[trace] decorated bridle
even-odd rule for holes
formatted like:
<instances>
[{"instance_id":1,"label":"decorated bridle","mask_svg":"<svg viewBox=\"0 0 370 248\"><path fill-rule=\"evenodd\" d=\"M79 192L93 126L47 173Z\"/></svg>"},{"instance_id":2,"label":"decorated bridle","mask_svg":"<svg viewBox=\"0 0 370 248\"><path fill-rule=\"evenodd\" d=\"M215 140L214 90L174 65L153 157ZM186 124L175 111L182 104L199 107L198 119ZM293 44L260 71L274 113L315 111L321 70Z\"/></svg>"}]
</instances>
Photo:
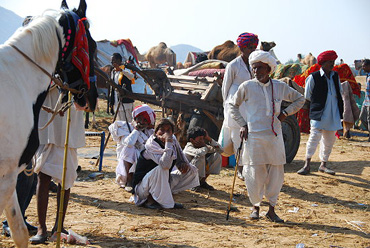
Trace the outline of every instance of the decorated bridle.
<instances>
[{"instance_id":1,"label":"decorated bridle","mask_svg":"<svg viewBox=\"0 0 370 248\"><path fill-rule=\"evenodd\" d=\"M88 22L86 17L81 18L74 12L67 9L63 9L67 25L65 28L63 25L63 29L65 29L65 39L66 41L64 47L61 46L61 40L58 34L59 50L59 56L55 71L58 74L63 77L64 85L68 85L69 88L75 88L85 82L89 90L90 86L90 81L95 81L95 77L89 77L90 63L89 58L88 43L85 30L88 29ZM68 78L67 73L74 69L75 66L80 71L82 78L72 83L68 84ZM80 61L80 58L76 58L77 51L77 47L82 50L82 53L86 60ZM82 90L77 90L78 98L82 97L86 92L85 88L80 89ZM72 33L71 18L73 21L75 30L75 34ZM83 42L79 42L77 36L81 37ZM72 43L72 35L74 36L74 43ZM78 43L85 43L85 47L80 47L84 45Z\"/></svg>"}]
</instances>

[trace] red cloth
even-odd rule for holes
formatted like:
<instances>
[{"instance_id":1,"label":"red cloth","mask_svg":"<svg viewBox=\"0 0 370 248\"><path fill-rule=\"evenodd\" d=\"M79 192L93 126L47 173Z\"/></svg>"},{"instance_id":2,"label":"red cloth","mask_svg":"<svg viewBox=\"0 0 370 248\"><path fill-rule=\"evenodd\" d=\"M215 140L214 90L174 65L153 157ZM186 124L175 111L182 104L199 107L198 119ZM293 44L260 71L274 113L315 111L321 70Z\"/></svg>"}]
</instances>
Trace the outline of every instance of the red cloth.
<instances>
[{"instance_id":1,"label":"red cloth","mask_svg":"<svg viewBox=\"0 0 370 248\"><path fill-rule=\"evenodd\" d=\"M342 65L338 65L334 66L333 71L335 71L338 73L341 82L348 81L351 87L353 94L355 94L359 97L361 96L361 92L360 87L356 81L354 76L350 68L347 64L340 64Z\"/></svg>"},{"instance_id":2,"label":"red cloth","mask_svg":"<svg viewBox=\"0 0 370 248\"><path fill-rule=\"evenodd\" d=\"M323 65L321 64L327 61L335 60L338 57L335 51L331 50L327 50L329 51L325 51L319 54L317 58L318 64Z\"/></svg>"},{"instance_id":3,"label":"red cloth","mask_svg":"<svg viewBox=\"0 0 370 248\"><path fill-rule=\"evenodd\" d=\"M304 133L309 133L310 131L310 127L309 110L307 109L302 109L298 111L296 115L298 123L299 123L300 131ZM293 79L297 84L303 87L305 87L305 81L308 76L312 73L316 71L320 70L321 66L322 65L316 64L314 65L313 65L300 75L295 76Z\"/></svg>"},{"instance_id":4,"label":"red cloth","mask_svg":"<svg viewBox=\"0 0 370 248\"><path fill-rule=\"evenodd\" d=\"M293 79L293 81L297 83L299 85L303 87L305 87L305 81L308 76L312 73L319 70L321 67L321 65L317 64L315 64L310 67L304 72L300 75L295 76Z\"/></svg>"},{"instance_id":5,"label":"red cloth","mask_svg":"<svg viewBox=\"0 0 370 248\"><path fill-rule=\"evenodd\" d=\"M72 62L79 70L85 83L88 85L88 90L90 87L89 75L90 71L89 50L85 27L83 23L83 21L87 19L86 18L82 18L78 20L76 28L76 34L74 43L74 47L72 51Z\"/></svg>"},{"instance_id":6,"label":"red cloth","mask_svg":"<svg viewBox=\"0 0 370 248\"><path fill-rule=\"evenodd\" d=\"M298 123L300 128L300 132L307 133L311 132L310 131L310 124L309 113L309 109L300 109L297 113L296 115Z\"/></svg>"},{"instance_id":7,"label":"red cloth","mask_svg":"<svg viewBox=\"0 0 370 248\"><path fill-rule=\"evenodd\" d=\"M123 44L126 48L127 51L131 53L134 57L137 63L139 63L138 60L135 50L132 43L130 39L122 39L115 41L111 41L110 44L116 47Z\"/></svg>"}]
</instances>

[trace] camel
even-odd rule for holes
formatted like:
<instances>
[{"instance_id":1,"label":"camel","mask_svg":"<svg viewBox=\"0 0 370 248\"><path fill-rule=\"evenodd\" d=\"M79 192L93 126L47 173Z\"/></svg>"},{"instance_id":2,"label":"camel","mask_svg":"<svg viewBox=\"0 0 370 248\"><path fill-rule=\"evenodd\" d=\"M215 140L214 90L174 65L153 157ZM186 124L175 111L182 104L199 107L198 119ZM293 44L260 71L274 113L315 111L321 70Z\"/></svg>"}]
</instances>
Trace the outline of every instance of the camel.
<instances>
[{"instance_id":1,"label":"camel","mask_svg":"<svg viewBox=\"0 0 370 248\"><path fill-rule=\"evenodd\" d=\"M134 48L136 55L138 59L138 60L142 62L142 61L146 61L146 54L142 54L144 55L140 54L140 53L135 45Z\"/></svg>"},{"instance_id":2,"label":"camel","mask_svg":"<svg viewBox=\"0 0 370 248\"><path fill-rule=\"evenodd\" d=\"M261 41L260 50L262 50L270 53L272 57L273 56L276 60L277 64L281 64L281 63L275 54L273 48L274 46L275 48L276 44L273 40L272 42Z\"/></svg>"},{"instance_id":3,"label":"camel","mask_svg":"<svg viewBox=\"0 0 370 248\"><path fill-rule=\"evenodd\" d=\"M303 58L302 59L302 55L300 54L297 55L298 59L302 64L307 65L310 67L315 64L317 63L317 61L316 57L314 57L310 52L308 55Z\"/></svg>"},{"instance_id":4,"label":"camel","mask_svg":"<svg viewBox=\"0 0 370 248\"><path fill-rule=\"evenodd\" d=\"M173 50L167 47L167 46L164 42L160 42L158 46L153 46L155 47L150 48L146 55L146 60L148 61L151 68L156 68L157 66L158 65L167 63L171 68L171 66L175 67L176 65L176 55Z\"/></svg>"},{"instance_id":5,"label":"camel","mask_svg":"<svg viewBox=\"0 0 370 248\"><path fill-rule=\"evenodd\" d=\"M228 62L229 62L234 59L241 54L239 47L233 42L234 41L229 40L220 45L214 47L208 55L208 59L215 59L222 60Z\"/></svg>"}]
</instances>

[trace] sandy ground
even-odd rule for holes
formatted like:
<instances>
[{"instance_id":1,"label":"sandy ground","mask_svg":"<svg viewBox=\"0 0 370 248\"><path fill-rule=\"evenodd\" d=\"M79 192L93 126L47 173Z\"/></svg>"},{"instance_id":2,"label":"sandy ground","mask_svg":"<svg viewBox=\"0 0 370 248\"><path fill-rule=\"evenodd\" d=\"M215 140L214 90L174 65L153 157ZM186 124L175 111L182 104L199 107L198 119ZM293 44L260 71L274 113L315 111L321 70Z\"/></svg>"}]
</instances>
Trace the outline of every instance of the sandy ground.
<instances>
[{"instance_id":1,"label":"sandy ground","mask_svg":"<svg viewBox=\"0 0 370 248\"><path fill-rule=\"evenodd\" d=\"M295 160L290 164L285 165L285 180L276 210L280 217L287 221L283 224L273 224L263 216L267 209L266 203L262 207L261 219L257 221L248 220L251 207L244 184L241 180L237 178L232 205L238 210L230 212L230 218L226 221L226 214L234 172L233 168L223 168L220 175L210 176L209 183L215 187L215 191L204 190L199 192L185 191L175 196L176 201L184 204L185 209L177 210L153 210L137 207L129 201L130 195L115 184L115 144L110 139L103 161L104 177L91 179L87 176L96 171L95 159L87 158L92 154L99 154L100 137L87 137L87 147L79 151L79 164L83 167L72 191L65 226L79 234L88 237L92 244L87 247L187 247L294 247L301 242L306 247L370 247L370 161L370 143L366 141L368 137L354 137L350 140L337 140L328 165L338 173L334 176L316 172L319 164L317 153L313 159L313 173L307 176L301 176L295 173L303 165L306 142L309 135L302 134L301 144ZM51 192L47 220L48 229L51 229L55 218L56 206L55 194ZM35 196L26 213L30 223L37 225L36 202ZM106 127L112 118L106 118L105 120L99 119L99 127L89 131L107 131ZM0 247L14 247L13 240L0 236ZM56 243L49 242L44 245L30 245L30 247L55 247ZM63 247L78 247L68 244L64 244Z\"/></svg>"}]
</instances>

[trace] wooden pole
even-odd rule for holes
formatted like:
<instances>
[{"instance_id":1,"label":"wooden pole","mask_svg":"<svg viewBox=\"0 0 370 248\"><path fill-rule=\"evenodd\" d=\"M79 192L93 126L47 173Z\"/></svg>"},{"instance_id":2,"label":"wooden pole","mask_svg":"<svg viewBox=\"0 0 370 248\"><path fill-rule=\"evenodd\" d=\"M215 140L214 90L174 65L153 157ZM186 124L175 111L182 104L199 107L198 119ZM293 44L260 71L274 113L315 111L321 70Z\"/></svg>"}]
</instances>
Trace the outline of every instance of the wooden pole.
<instances>
[{"instance_id":1,"label":"wooden pole","mask_svg":"<svg viewBox=\"0 0 370 248\"><path fill-rule=\"evenodd\" d=\"M62 179L61 189L60 196L60 200L58 216L57 234L56 247L60 248L61 236L61 232L64 208L65 185L65 184L67 165L67 160L68 146L69 140L70 120L71 108L68 108L67 115L66 134L64 152L63 166ZM68 100L70 103L71 99L71 92L69 92L68 95Z\"/></svg>"}]
</instances>

